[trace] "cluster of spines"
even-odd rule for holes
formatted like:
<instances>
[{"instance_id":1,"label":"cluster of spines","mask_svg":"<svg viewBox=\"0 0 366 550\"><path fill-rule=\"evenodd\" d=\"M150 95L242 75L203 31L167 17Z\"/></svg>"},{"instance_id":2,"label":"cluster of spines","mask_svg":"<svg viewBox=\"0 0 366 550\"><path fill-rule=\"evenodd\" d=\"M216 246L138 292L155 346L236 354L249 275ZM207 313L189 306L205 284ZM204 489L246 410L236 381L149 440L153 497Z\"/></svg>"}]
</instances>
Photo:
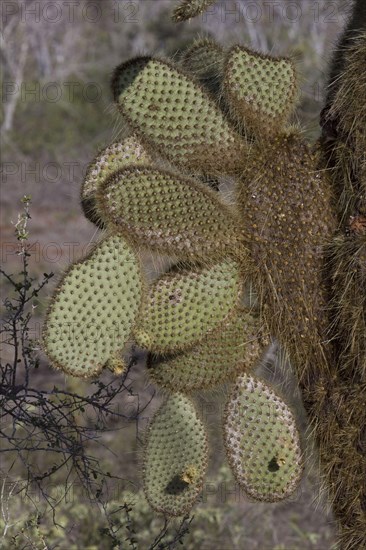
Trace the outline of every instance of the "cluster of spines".
<instances>
[{"instance_id":1,"label":"cluster of spines","mask_svg":"<svg viewBox=\"0 0 366 550\"><path fill-rule=\"evenodd\" d=\"M323 135L321 141L321 166L328 171L335 191L340 229L340 234L348 233L353 240L362 242L362 236L366 234L366 110L362 99L365 93L366 81L364 68L366 52L366 30L355 32L344 51L343 60L344 65L342 73L331 83L327 106L323 111ZM354 221L358 223L357 231L353 231Z\"/></svg>"},{"instance_id":2,"label":"cluster of spines","mask_svg":"<svg viewBox=\"0 0 366 550\"><path fill-rule=\"evenodd\" d=\"M175 22L179 22L188 20L202 13L212 4L217 0L181 0L174 10L172 17Z\"/></svg>"},{"instance_id":3,"label":"cluster of spines","mask_svg":"<svg viewBox=\"0 0 366 550\"><path fill-rule=\"evenodd\" d=\"M339 369L346 373L355 373L366 383L366 219L364 227L359 229L364 233L357 235L351 233L357 232L357 228L351 229L349 235L337 235L329 247L329 256L331 260L332 270L331 283L333 288L332 305L334 313L334 322L338 336L342 343L342 351L339 357Z\"/></svg>"},{"instance_id":4,"label":"cluster of spines","mask_svg":"<svg viewBox=\"0 0 366 550\"><path fill-rule=\"evenodd\" d=\"M327 169L334 188L338 214L339 230L328 249L328 259L331 273L330 280L332 291L332 307L334 319L334 328L337 335L337 361L340 370L360 377L366 383L366 203L366 109L364 101L366 86L365 66L366 52L366 13L365 8L356 3L354 16L358 13L359 19L352 18L343 37L343 51L337 52L334 67L333 79L330 83L326 107L323 113L323 128L321 165ZM336 66L342 60L342 71Z\"/></svg>"},{"instance_id":5,"label":"cluster of spines","mask_svg":"<svg viewBox=\"0 0 366 550\"><path fill-rule=\"evenodd\" d=\"M340 525L339 546L347 550L366 547L366 510L365 505L366 485L364 472L366 468L365 451L363 443L365 432L365 411L364 402L366 379L366 165L366 106L365 101L366 79L365 67L366 51L366 4L361 0L355 0L352 6L352 14L336 48L331 66L328 92L321 118L322 132L320 143L320 168L326 171L334 191L338 230L327 250L327 278L329 282L329 303L332 316L331 330L334 353L333 377L327 379L327 386L318 402L322 403L316 422L321 458L323 462L327 486L332 501L334 514Z\"/></svg>"}]
</instances>

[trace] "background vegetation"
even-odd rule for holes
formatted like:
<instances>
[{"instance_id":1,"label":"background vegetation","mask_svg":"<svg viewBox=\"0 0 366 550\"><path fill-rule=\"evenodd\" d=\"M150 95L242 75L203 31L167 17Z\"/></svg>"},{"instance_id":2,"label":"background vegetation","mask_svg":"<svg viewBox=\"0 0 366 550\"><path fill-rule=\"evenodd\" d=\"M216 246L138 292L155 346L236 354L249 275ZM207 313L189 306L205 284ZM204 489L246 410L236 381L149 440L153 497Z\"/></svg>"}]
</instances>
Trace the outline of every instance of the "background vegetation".
<instances>
[{"instance_id":1,"label":"background vegetation","mask_svg":"<svg viewBox=\"0 0 366 550\"><path fill-rule=\"evenodd\" d=\"M264 52L294 55L302 75L301 104L296 116L310 140L319 134L318 119L324 95L328 61L338 34L343 27L349 2L329 1L242 0L218 2L207 14L189 23L176 25L169 20L174 0L79 1L72 9L67 1L12 1L2 2L1 56L2 60L2 141L1 200L2 263L6 272L21 280L23 267L19 236L13 231L22 207L20 200L25 194L32 196L27 230L28 268L34 289L50 271L57 273L47 286L33 296L25 309L29 314L27 340L35 340L29 375L35 388L49 392L54 386L84 396L94 395L98 389L87 383L68 379L50 368L37 346L43 316L52 287L68 264L84 254L91 242L98 238L94 227L83 217L79 203L79 189L88 163L99 149L124 132L111 100L109 78L115 66L127 58L144 53L174 56L198 34L211 36L228 46L239 41ZM88 427L86 447L101 473L111 472L112 483L102 485L103 499L93 499L68 463L57 471L46 481L46 495L34 484L29 485L29 463L42 471L48 471L56 462L53 453L19 454L19 450L0 444L1 492L0 534L3 548L173 548L182 535L184 548L237 549L330 549L334 539L326 504L319 493L316 475L316 457L308 458L308 473L300 489L289 502L268 505L250 502L240 493L223 461L218 420L223 401L223 395L211 393L203 396L199 406L210 424L214 452L201 504L194 510L194 517L167 525L151 512L141 493L139 463L142 433L147 421L162 399L144 377L144 356L137 350L130 351L138 359L131 368L120 391L116 391L110 415L74 408L75 426ZM285 373L275 345L262 368L266 377L276 380L292 400L305 429L305 420L293 381ZM8 345L9 331L6 322L10 307L4 307L2 366L13 360L14 347ZM3 298L16 299L18 291L7 278L3 278ZM6 431L9 419L5 416L0 427ZM116 385L108 375L102 383Z\"/></svg>"}]
</instances>

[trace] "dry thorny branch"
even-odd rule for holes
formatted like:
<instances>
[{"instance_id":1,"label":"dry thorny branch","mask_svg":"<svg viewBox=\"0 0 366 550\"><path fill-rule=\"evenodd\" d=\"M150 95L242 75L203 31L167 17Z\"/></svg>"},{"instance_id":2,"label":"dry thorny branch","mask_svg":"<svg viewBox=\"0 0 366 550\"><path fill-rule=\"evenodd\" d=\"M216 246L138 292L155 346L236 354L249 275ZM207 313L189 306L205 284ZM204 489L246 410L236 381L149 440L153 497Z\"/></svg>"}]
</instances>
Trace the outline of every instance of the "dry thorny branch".
<instances>
[{"instance_id":1,"label":"dry thorny branch","mask_svg":"<svg viewBox=\"0 0 366 550\"><path fill-rule=\"evenodd\" d=\"M109 485L127 480L103 470L97 457L90 451L91 444L103 446L102 434L112 422L135 422L137 438L139 438L139 419L149 404L153 396L142 407L139 395L133 390L129 376L130 368L136 363L136 356L131 356L127 372L120 378L92 381L88 392L79 393L55 386L51 389L42 389L37 371L40 367L39 342L30 338L30 327L37 297L54 275L46 272L40 282L30 275L29 264L31 246L29 242L28 223L30 219L30 197L24 196L22 200L24 208L15 225L15 234L19 244L19 257L22 270L17 274L10 274L0 268L1 274L12 289L3 301L5 313L1 329L2 344L12 351L5 361L1 361L0 403L1 471L1 514L4 526L2 537L4 541L11 523L9 512L9 499L16 498L21 502L28 501L34 503L36 520L39 524L38 502L47 504L47 512L52 514L55 525L57 525L57 508L63 498L77 487L83 491L89 501L97 504L105 516L107 526L102 533L110 538L114 548L122 548L123 541L128 541L129 547L137 549L133 523L130 517L131 507L128 502L121 502L120 509L110 512L107 508ZM191 520L186 516L173 535L168 531L169 523L168 519L151 544L151 549L173 548L186 534ZM124 395L132 399L134 404L131 414L122 413L117 405ZM51 489L57 484L63 486L64 494L56 498ZM47 467L42 467L45 452L51 456ZM121 519L124 515L125 534L121 533ZM44 548L49 548L42 537ZM34 500L35 491L40 498Z\"/></svg>"}]
</instances>

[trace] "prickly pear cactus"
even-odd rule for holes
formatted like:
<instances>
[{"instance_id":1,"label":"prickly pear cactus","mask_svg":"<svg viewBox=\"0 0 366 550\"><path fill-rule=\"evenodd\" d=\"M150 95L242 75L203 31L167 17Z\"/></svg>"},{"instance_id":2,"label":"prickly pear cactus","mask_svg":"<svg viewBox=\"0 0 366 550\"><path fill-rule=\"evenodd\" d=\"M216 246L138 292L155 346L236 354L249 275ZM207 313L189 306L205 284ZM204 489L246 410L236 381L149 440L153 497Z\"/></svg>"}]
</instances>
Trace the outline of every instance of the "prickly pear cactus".
<instances>
[{"instance_id":1,"label":"prickly pear cactus","mask_svg":"<svg viewBox=\"0 0 366 550\"><path fill-rule=\"evenodd\" d=\"M180 57L179 64L149 56L133 58L117 67L111 83L115 102L132 136L102 152L88 171L81 195L86 215L107 229L109 235L89 257L69 269L51 304L45 328L45 348L51 360L68 373L91 377L105 365L116 372L123 371L120 352L132 332L137 344L149 351L148 374L169 396L150 426L144 453L144 489L152 508L171 517L189 512L199 496L206 467L207 443L204 427L188 394L234 382L223 421L228 460L239 483L258 500L273 501L285 498L297 487L304 467L294 413L269 385L255 376L255 368L269 335L278 339L290 358L318 449L322 472L339 526L342 549L366 548L365 407L366 376L365 273L365 181L365 60L366 4L358 0L335 60L330 91L322 117L323 135L317 144L307 144L291 120L298 94L298 80L294 63L288 58L276 58L239 44L227 51L211 40L199 39ZM166 273L159 273L146 289L137 256L143 250L169 255L175 267ZM173 17L181 22L206 10L211 0L185 0L177 5ZM245 309L244 287L255 285L259 311ZM220 190L220 180L228 176L235 186L229 204ZM74 339L60 329L75 326ZM117 327L118 338L110 338L110 332Z\"/></svg>"},{"instance_id":2,"label":"prickly pear cactus","mask_svg":"<svg viewBox=\"0 0 366 550\"><path fill-rule=\"evenodd\" d=\"M181 66L188 72L207 89L213 99L217 101L221 94L224 70L225 52L223 48L213 40L206 38L196 40L189 48L183 52L181 60Z\"/></svg>"},{"instance_id":3,"label":"prickly pear cactus","mask_svg":"<svg viewBox=\"0 0 366 550\"><path fill-rule=\"evenodd\" d=\"M264 136L268 133L278 133L278 129L286 123L295 105L297 97L297 80L295 68L291 61L285 58L276 58L252 52L246 48L235 46L228 53L225 61L223 91L236 117L259 136Z\"/></svg>"}]
</instances>

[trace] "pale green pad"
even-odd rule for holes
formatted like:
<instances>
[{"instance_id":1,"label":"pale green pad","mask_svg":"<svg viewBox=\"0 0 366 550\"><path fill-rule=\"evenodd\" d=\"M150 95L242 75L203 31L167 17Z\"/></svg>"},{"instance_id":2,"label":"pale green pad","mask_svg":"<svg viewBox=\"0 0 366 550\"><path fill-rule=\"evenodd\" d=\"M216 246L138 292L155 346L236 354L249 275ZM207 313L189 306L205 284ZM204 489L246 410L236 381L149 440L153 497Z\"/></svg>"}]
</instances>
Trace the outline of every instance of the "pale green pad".
<instances>
[{"instance_id":1,"label":"pale green pad","mask_svg":"<svg viewBox=\"0 0 366 550\"><path fill-rule=\"evenodd\" d=\"M203 481L207 466L208 443L205 429L195 410L193 403L186 397L180 394L170 396L168 400L157 412L150 425L144 455L144 490L146 497L153 509L169 516L179 516L190 512L202 489Z\"/></svg>"},{"instance_id":2,"label":"pale green pad","mask_svg":"<svg viewBox=\"0 0 366 550\"><path fill-rule=\"evenodd\" d=\"M178 6L174 9L173 13L172 18L175 22L185 21L197 16L202 13L212 4L217 0L181 0Z\"/></svg>"},{"instance_id":3,"label":"pale green pad","mask_svg":"<svg viewBox=\"0 0 366 550\"><path fill-rule=\"evenodd\" d=\"M237 306L241 296L242 288L239 266L233 261L226 261L216 264L211 267L198 267L190 269L183 269L177 273L168 273L159 278L151 287L147 301L142 311L139 325L134 334L139 345L157 353L162 353L182 349L197 342L207 333L218 327L233 311Z\"/></svg>"},{"instance_id":4,"label":"pale green pad","mask_svg":"<svg viewBox=\"0 0 366 550\"><path fill-rule=\"evenodd\" d=\"M133 135L120 142L115 142L110 145L101 151L89 166L87 172L81 191L81 200L84 212L87 218L98 225L103 225L105 221L102 213L98 208L96 202L96 194L107 177L116 170L131 165L138 165L151 163L152 159L138 140L136 136Z\"/></svg>"},{"instance_id":5,"label":"pale green pad","mask_svg":"<svg viewBox=\"0 0 366 550\"><path fill-rule=\"evenodd\" d=\"M119 351L124 347L130 335L141 304L143 286L139 261L130 245L119 236L110 236L97 245L88 257L72 266L64 277L55 293L47 315L43 338L45 350L53 365L72 375L86 378L97 374L110 359L113 363Z\"/></svg>"},{"instance_id":6,"label":"pale green pad","mask_svg":"<svg viewBox=\"0 0 366 550\"><path fill-rule=\"evenodd\" d=\"M260 134L264 132L273 131L279 132L293 110L297 97L297 79L294 65L288 58L278 58L256 53L236 45L228 54L225 65L224 91L228 102L239 121L249 125Z\"/></svg>"},{"instance_id":7,"label":"pale green pad","mask_svg":"<svg viewBox=\"0 0 366 550\"><path fill-rule=\"evenodd\" d=\"M259 501L274 502L288 497L295 489L301 478L303 465L298 432L293 415L289 408L273 390L262 381L244 372L239 378L227 405L224 427L225 440L228 459L238 483L242 485L247 494Z\"/></svg>"},{"instance_id":8,"label":"pale green pad","mask_svg":"<svg viewBox=\"0 0 366 550\"><path fill-rule=\"evenodd\" d=\"M181 177L176 174L147 167L132 167L117 171L107 180L100 190L98 197L98 203L104 219L111 223L115 230L125 232L139 245L184 259L193 260L219 258L244 248L244 237L239 224L232 211L214 192L190 178Z\"/></svg>"},{"instance_id":9,"label":"pale green pad","mask_svg":"<svg viewBox=\"0 0 366 550\"><path fill-rule=\"evenodd\" d=\"M206 389L231 380L241 371L253 368L256 364L263 344L262 333L258 316L247 310L240 309L217 330L206 336L201 343L189 350L165 360L155 358L150 354L148 364L148 372L154 383L171 391L190 392L194 390Z\"/></svg>"},{"instance_id":10,"label":"pale green pad","mask_svg":"<svg viewBox=\"0 0 366 550\"><path fill-rule=\"evenodd\" d=\"M167 62L149 57L139 57L120 65L115 71L112 84L116 101L122 114L134 131L156 151L174 163L199 173L234 173L242 165L244 145L239 137L229 125L215 103L203 89L189 77Z\"/></svg>"}]
</instances>

